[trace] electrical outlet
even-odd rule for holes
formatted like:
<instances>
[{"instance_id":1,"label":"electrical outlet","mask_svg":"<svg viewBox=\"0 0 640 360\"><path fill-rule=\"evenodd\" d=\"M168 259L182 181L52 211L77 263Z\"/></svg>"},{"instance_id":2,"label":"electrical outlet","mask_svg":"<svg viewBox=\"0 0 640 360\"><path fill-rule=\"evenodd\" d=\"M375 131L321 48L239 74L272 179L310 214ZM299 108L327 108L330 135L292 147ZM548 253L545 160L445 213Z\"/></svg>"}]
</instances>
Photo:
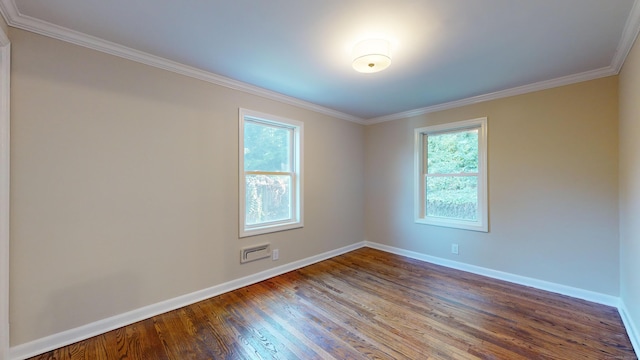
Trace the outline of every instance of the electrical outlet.
<instances>
[{"instance_id":1,"label":"electrical outlet","mask_svg":"<svg viewBox=\"0 0 640 360\"><path fill-rule=\"evenodd\" d=\"M451 247L451 252L454 254L458 255L459 253L459 249L458 244L452 244Z\"/></svg>"},{"instance_id":2,"label":"electrical outlet","mask_svg":"<svg viewBox=\"0 0 640 360\"><path fill-rule=\"evenodd\" d=\"M279 249L273 249L272 252L272 260L274 261L279 259Z\"/></svg>"}]
</instances>

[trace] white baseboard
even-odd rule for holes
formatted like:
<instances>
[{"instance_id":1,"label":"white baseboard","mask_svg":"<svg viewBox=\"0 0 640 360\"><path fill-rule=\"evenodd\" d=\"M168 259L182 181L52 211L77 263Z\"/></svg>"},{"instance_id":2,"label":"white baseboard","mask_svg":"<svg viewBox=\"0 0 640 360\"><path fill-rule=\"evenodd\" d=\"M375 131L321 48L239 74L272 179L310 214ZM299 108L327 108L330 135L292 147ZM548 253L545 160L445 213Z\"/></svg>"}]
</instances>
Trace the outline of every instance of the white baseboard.
<instances>
[{"instance_id":1,"label":"white baseboard","mask_svg":"<svg viewBox=\"0 0 640 360\"><path fill-rule=\"evenodd\" d=\"M513 283L531 287L538 289L569 296L617 308L637 356L640 357L640 333L629 316L628 311L625 304L617 297L577 288L545 281L499 271L477 266L441 258L373 242L365 241L364 246L399 255L443 266Z\"/></svg>"},{"instance_id":2,"label":"white baseboard","mask_svg":"<svg viewBox=\"0 0 640 360\"><path fill-rule=\"evenodd\" d=\"M522 276L455 261L423 254L386 245L366 241L365 246L427 262L488 277L535 288L589 301L614 307L618 307L620 298L613 296L599 293L591 291Z\"/></svg>"},{"instance_id":3,"label":"white baseboard","mask_svg":"<svg viewBox=\"0 0 640 360\"><path fill-rule=\"evenodd\" d=\"M9 360L22 360L116 329L170 311L240 288L310 265L317 262L334 257L365 246L365 241L347 246L267 270L245 277L154 304L68 330L26 343L11 347L9 353Z\"/></svg>"},{"instance_id":4,"label":"white baseboard","mask_svg":"<svg viewBox=\"0 0 640 360\"><path fill-rule=\"evenodd\" d=\"M9 360L23 360L124 326L216 296L252 284L337 256L362 247L367 247L435 264L509 282L569 296L618 308L622 319L636 354L640 355L640 334L628 315L627 307L617 297L531 278L458 262L368 241L364 241L287 264L252 275L141 308L52 335L10 348Z\"/></svg>"},{"instance_id":5,"label":"white baseboard","mask_svg":"<svg viewBox=\"0 0 640 360\"><path fill-rule=\"evenodd\" d=\"M629 315L626 304L621 300L618 308L623 322L627 331L627 333L630 339L637 356L640 357L640 331L639 333L638 328L634 323Z\"/></svg>"}]
</instances>

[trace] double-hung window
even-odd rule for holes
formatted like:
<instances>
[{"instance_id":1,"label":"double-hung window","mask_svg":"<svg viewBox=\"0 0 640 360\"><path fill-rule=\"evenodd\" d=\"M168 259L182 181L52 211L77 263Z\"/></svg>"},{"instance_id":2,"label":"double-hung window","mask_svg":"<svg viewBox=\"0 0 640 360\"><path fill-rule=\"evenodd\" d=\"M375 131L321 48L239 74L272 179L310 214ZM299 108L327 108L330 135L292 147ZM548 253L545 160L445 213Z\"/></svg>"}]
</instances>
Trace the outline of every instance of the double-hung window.
<instances>
[{"instance_id":1,"label":"double-hung window","mask_svg":"<svg viewBox=\"0 0 640 360\"><path fill-rule=\"evenodd\" d=\"M249 236L296 228L303 226L302 205L302 145L303 123L292 120L244 109L239 110L239 126L240 212L240 237Z\"/></svg>"},{"instance_id":2,"label":"double-hung window","mask_svg":"<svg viewBox=\"0 0 640 360\"><path fill-rule=\"evenodd\" d=\"M477 119L415 129L415 221L419 223L487 232L488 228L487 163L487 118Z\"/></svg>"}]
</instances>

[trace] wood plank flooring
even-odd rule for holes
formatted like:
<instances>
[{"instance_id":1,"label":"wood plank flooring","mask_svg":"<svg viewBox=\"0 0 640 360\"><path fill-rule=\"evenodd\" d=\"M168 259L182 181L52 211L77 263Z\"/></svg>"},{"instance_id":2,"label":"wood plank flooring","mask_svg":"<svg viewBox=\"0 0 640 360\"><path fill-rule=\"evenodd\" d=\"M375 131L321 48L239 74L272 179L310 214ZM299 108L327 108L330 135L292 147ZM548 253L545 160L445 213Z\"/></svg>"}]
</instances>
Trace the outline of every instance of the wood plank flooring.
<instances>
[{"instance_id":1,"label":"wood plank flooring","mask_svg":"<svg viewBox=\"0 0 640 360\"><path fill-rule=\"evenodd\" d=\"M431 359L637 359L617 311L613 308L438 266L368 248L363 248L241 289L130 325L78 343L37 356L32 359Z\"/></svg>"}]
</instances>

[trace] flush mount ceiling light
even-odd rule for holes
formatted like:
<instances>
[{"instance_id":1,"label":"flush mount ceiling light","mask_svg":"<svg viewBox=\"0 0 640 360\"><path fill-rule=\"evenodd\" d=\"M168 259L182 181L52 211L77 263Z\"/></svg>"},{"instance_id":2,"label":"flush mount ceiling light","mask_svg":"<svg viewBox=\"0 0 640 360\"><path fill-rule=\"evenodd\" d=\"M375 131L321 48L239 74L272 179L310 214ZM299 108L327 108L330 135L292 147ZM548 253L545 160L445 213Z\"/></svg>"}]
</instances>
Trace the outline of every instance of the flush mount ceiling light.
<instances>
[{"instance_id":1,"label":"flush mount ceiling light","mask_svg":"<svg viewBox=\"0 0 640 360\"><path fill-rule=\"evenodd\" d=\"M353 68L357 71L363 73L372 73L384 70L386 68L390 65L391 61L390 54L390 45L389 41L382 39L371 39L358 42L353 49Z\"/></svg>"}]
</instances>

